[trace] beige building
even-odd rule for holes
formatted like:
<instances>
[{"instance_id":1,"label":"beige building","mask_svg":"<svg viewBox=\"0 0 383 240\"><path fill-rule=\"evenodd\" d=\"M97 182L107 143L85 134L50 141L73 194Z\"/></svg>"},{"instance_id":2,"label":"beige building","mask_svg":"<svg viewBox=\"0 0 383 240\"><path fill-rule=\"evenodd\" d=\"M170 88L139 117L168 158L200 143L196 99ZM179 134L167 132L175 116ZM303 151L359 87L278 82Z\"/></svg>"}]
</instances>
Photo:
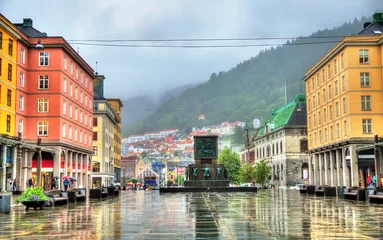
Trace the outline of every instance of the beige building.
<instances>
[{"instance_id":1,"label":"beige building","mask_svg":"<svg viewBox=\"0 0 383 240\"><path fill-rule=\"evenodd\" d=\"M122 126L121 122L122 109L123 105L120 99L118 98L108 98L107 101L112 108L115 112L115 122L116 122L114 126L114 157L113 155L114 161L114 182L121 182L121 166L122 168L121 159L121 132Z\"/></svg>"}]
</instances>

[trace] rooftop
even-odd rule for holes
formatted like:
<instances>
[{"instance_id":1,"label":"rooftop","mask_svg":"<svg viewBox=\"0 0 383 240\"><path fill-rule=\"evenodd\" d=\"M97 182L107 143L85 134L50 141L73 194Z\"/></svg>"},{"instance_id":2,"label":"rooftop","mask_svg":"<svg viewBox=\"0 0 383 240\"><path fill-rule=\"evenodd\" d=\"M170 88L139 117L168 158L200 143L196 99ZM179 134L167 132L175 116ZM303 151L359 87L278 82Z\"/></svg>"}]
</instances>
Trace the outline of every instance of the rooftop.
<instances>
[{"instance_id":1,"label":"rooftop","mask_svg":"<svg viewBox=\"0 0 383 240\"><path fill-rule=\"evenodd\" d=\"M373 16L373 21L370 23L365 23L365 28L359 33L356 35L367 36L372 36L379 35L383 33L383 13L375 13Z\"/></svg>"}]
</instances>

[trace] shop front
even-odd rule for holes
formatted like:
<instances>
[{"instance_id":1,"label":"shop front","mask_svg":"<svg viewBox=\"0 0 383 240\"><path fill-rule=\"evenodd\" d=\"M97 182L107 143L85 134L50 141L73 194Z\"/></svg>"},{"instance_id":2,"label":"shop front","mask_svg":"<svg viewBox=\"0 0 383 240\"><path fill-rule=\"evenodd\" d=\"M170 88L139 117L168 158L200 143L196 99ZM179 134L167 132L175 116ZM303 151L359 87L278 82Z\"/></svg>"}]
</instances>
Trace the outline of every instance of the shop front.
<instances>
[{"instance_id":1,"label":"shop front","mask_svg":"<svg viewBox=\"0 0 383 240\"><path fill-rule=\"evenodd\" d=\"M358 156L359 186L365 188L363 187L367 187L372 184L372 180L376 173L375 172L374 155L374 151L373 149L369 149L367 150L359 151Z\"/></svg>"}]
</instances>

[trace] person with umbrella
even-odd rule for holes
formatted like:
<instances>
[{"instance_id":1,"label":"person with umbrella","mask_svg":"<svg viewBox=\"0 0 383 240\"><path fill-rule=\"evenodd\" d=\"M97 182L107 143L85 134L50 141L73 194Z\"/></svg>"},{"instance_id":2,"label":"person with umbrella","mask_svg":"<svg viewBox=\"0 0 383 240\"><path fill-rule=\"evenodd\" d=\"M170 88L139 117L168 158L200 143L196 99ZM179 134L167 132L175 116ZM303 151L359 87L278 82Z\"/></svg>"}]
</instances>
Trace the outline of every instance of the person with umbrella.
<instances>
[{"instance_id":1,"label":"person with umbrella","mask_svg":"<svg viewBox=\"0 0 383 240\"><path fill-rule=\"evenodd\" d=\"M63 183L64 187L64 191L67 192L69 184L68 178L70 178L68 176L64 176L63 179L64 179Z\"/></svg>"}]
</instances>

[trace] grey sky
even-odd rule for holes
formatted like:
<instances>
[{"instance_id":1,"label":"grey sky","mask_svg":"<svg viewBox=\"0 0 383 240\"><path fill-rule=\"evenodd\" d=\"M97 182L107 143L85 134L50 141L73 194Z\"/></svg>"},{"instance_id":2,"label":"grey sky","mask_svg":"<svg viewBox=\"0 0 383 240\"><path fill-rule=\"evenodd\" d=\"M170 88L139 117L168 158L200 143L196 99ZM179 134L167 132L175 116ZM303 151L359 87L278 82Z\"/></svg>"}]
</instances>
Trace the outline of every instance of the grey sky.
<instances>
[{"instance_id":1,"label":"grey sky","mask_svg":"<svg viewBox=\"0 0 383 240\"><path fill-rule=\"evenodd\" d=\"M22 18L33 18L35 28L52 36L63 36L66 40L83 39L160 39L183 38L227 38L250 37L293 37L309 34L320 29L331 28L363 15L370 16L379 8L383 8L381 0L274 0L162 0L69 0L65 1L47 0L34 1L26 0L0 0L0 12L13 22L22 22ZM191 49L165 48L130 48L87 46L79 46L82 57L95 69L95 62L98 61L98 72L106 77L105 96L110 97L119 97L123 99L144 94L155 94L180 85L207 81L211 73L228 70L237 64L257 54L261 47L247 48ZM205 44L238 44L238 42L209 42ZM266 41L245 43L275 43L275 39ZM181 42L176 44L194 44ZM77 45L72 46L77 49Z\"/></svg>"}]
</instances>

